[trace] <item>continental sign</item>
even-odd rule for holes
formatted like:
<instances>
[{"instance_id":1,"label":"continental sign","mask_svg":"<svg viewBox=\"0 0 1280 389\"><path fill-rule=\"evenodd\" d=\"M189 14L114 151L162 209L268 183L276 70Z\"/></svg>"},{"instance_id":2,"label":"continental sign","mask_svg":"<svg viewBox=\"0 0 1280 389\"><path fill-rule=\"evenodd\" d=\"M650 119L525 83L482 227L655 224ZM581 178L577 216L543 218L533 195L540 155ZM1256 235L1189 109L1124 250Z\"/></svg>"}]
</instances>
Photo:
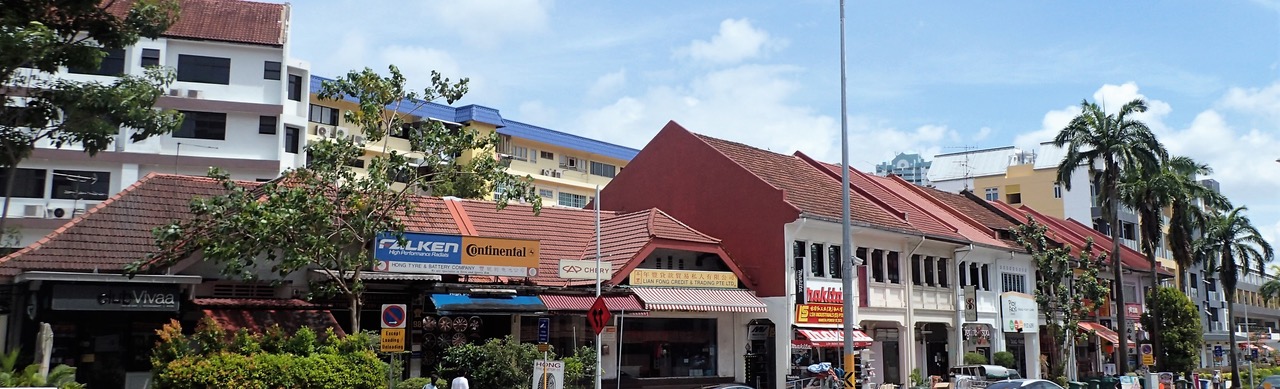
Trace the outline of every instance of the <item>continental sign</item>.
<instances>
[{"instance_id":1,"label":"continental sign","mask_svg":"<svg viewBox=\"0 0 1280 389\"><path fill-rule=\"evenodd\" d=\"M796 306L796 324L828 324L843 325L843 305L831 304L801 304Z\"/></svg>"},{"instance_id":2,"label":"continental sign","mask_svg":"<svg viewBox=\"0 0 1280 389\"><path fill-rule=\"evenodd\" d=\"M629 275L630 279L630 285L635 286L687 287L714 288L738 288L738 277L733 272L709 271L660 270L652 269L633 269Z\"/></svg>"},{"instance_id":3,"label":"continental sign","mask_svg":"<svg viewBox=\"0 0 1280 389\"><path fill-rule=\"evenodd\" d=\"M537 276L539 261L539 241L527 240L413 233L404 233L404 241L400 242L392 233L378 234L374 250L374 258L379 261L374 270L391 272L526 277Z\"/></svg>"}]
</instances>

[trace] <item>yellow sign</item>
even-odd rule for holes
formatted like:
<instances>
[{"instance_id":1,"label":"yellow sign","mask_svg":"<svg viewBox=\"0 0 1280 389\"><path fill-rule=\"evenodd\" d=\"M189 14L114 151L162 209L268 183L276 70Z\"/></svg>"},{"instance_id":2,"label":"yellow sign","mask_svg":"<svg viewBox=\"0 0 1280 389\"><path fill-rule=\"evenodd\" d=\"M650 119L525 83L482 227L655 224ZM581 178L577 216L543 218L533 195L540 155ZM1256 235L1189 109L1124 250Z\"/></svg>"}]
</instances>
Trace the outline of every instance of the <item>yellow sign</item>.
<instances>
[{"instance_id":1,"label":"yellow sign","mask_svg":"<svg viewBox=\"0 0 1280 389\"><path fill-rule=\"evenodd\" d=\"M405 351L405 329L401 328L397 329L382 329L380 339L380 352L401 352Z\"/></svg>"},{"instance_id":2,"label":"yellow sign","mask_svg":"<svg viewBox=\"0 0 1280 389\"><path fill-rule=\"evenodd\" d=\"M1154 355L1150 354L1146 354L1142 355L1142 364L1145 365L1150 366L1155 365Z\"/></svg>"},{"instance_id":3,"label":"yellow sign","mask_svg":"<svg viewBox=\"0 0 1280 389\"><path fill-rule=\"evenodd\" d=\"M465 236L463 240L463 250L462 263L467 264L498 266L519 266L533 268L539 268L539 240L524 240Z\"/></svg>"},{"instance_id":4,"label":"yellow sign","mask_svg":"<svg viewBox=\"0 0 1280 389\"><path fill-rule=\"evenodd\" d=\"M708 271L665 270L647 269L634 269L630 274L630 285L635 286L687 287L716 288L738 288L738 277L732 272Z\"/></svg>"},{"instance_id":5,"label":"yellow sign","mask_svg":"<svg viewBox=\"0 0 1280 389\"><path fill-rule=\"evenodd\" d=\"M537 348L539 352L548 352L550 348L549 344L543 343L537 344Z\"/></svg>"},{"instance_id":6,"label":"yellow sign","mask_svg":"<svg viewBox=\"0 0 1280 389\"><path fill-rule=\"evenodd\" d=\"M800 324L843 324L843 305L829 304L799 304L796 309L796 316L795 323Z\"/></svg>"}]
</instances>

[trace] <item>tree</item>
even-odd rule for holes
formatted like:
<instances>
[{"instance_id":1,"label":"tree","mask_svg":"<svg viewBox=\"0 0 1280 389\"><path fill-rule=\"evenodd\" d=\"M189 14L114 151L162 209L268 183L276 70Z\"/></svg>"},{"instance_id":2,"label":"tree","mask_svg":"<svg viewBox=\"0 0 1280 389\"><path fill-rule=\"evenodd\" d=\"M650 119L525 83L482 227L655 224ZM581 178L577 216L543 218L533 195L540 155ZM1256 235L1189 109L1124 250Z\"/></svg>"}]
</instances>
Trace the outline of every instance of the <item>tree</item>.
<instances>
[{"instance_id":1,"label":"tree","mask_svg":"<svg viewBox=\"0 0 1280 389\"><path fill-rule=\"evenodd\" d=\"M1175 223L1184 223L1179 228L1183 230L1199 228L1196 219L1202 215L1197 200L1216 206L1226 200L1221 195L1205 187L1196 181L1196 175L1208 175L1212 171L1207 165L1201 164L1188 157L1176 156L1157 160L1157 165L1142 165L1125 171L1119 189L1121 201L1136 211L1140 218L1141 248L1150 264L1150 290L1155 291L1159 286L1158 262L1156 258L1156 250L1164 233L1164 211L1172 208L1179 217ZM1149 332L1160 332L1162 324L1166 322L1159 317L1163 313L1152 307L1149 311L1154 315L1153 326L1146 327ZM1162 338L1157 336L1152 338L1155 355L1162 355ZM1175 208L1192 208L1180 210Z\"/></svg>"},{"instance_id":2,"label":"tree","mask_svg":"<svg viewBox=\"0 0 1280 389\"><path fill-rule=\"evenodd\" d=\"M1158 339L1163 347L1155 352L1157 371L1187 372L1199 367L1199 353L1203 343L1203 327L1201 327L1199 312L1194 302L1177 288L1167 287L1159 287L1153 293L1149 303L1152 307L1151 312L1159 312L1159 316L1144 314L1140 320L1145 328L1159 328L1159 331L1150 331L1153 340ZM1157 324L1155 320L1162 321Z\"/></svg>"},{"instance_id":3,"label":"tree","mask_svg":"<svg viewBox=\"0 0 1280 389\"><path fill-rule=\"evenodd\" d=\"M1259 288L1259 292L1266 302L1270 302L1280 296L1280 280L1273 278L1264 282ZM1280 265L1271 265L1269 268L1269 274L1276 275L1280 275Z\"/></svg>"},{"instance_id":4,"label":"tree","mask_svg":"<svg viewBox=\"0 0 1280 389\"><path fill-rule=\"evenodd\" d=\"M1159 160L1166 157L1167 153L1146 124L1130 116L1147 110L1143 99L1136 99L1121 107L1115 114L1107 114L1103 108L1086 100L1082 102L1082 112L1057 134L1053 142L1056 147L1066 147L1066 154L1058 168L1057 182L1070 191L1072 173L1082 165L1088 165L1090 177L1095 183L1112 240L1111 261L1114 283L1122 282L1122 264L1120 258L1120 242L1119 213L1120 197L1117 189L1124 172L1129 169L1138 169L1143 166L1157 166ZM1127 369L1127 337L1121 336L1115 352L1118 374L1124 374ZM1123 288L1118 288L1114 291L1116 307L1124 307L1125 301ZM1117 333L1126 334L1126 324L1122 317L1116 317ZM1121 309L1116 309L1117 316L1121 315Z\"/></svg>"},{"instance_id":5,"label":"tree","mask_svg":"<svg viewBox=\"0 0 1280 389\"><path fill-rule=\"evenodd\" d=\"M1225 291L1228 304L1228 329L1230 344L1234 347L1236 340L1235 298L1239 274L1250 274L1250 265L1256 265L1259 273L1265 275L1265 264L1274 259L1274 251L1271 245L1267 242L1245 214L1247 208L1242 206L1225 213L1217 213L1212 217L1205 233L1195 244L1195 251L1210 260L1210 266L1219 269L1219 279ZM1233 387L1240 387L1238 356L1234 349L1230 353Z\"/></svg>"},{"instance_id":6,"label":"tree","mask_svg":"<svg viewBox=\"0 0 1280 389\"><path fill-rule=\"evenodd\" d=\"M1098 269L1106 259L1106 254L1099 254L1095 259L1092 240L1088 240L1085 247L1078 249L1078 254L1072 255L1073 247L1060 244L1046 238L1047 228L1029 217L1027 223L1015 227L1013 232L1016 239L1031 255L1040 276L1036 283L1035 296L1039 310L1048 319L1047 328L1059 350L1072 350L1075 340L1084 334L1078 325L1081 319L1094 309L1093 303L1100 301L1110 290L1098 280ZM1050 364L1049 376L1057 378L1064 375L1066 358L1058 358Z\"/></svg>"},{"instance_id":7,"label":"tree","mask_svg":"<svg viewBox=\"0 0 1280 389\"><path fill-rule=\"evenodd\" d=\"M122 17L111 11L116 1L86 0L57 1L49 0L26 1L5 1L0 9L0 100L4 104L0 110L0 169L4 169L4 203L0 213L0 232L5 232L9 204L18 164L29 157L39 142L50 142L54 147L78 146L92 156L109 147L123 129L127 129L128 138L134 142L173 131L181 124L181 115L172 110L160 111L153 109L155 102L174 78L172 71L160 68L149 68L143 76L125 75L110 83L75 81L52 77L62 67L98 69L108 50L122 49L135 43L142 38L157 38L177 20L179 6L175 0L139 0Z\"/></svg>"},{"instance_id":8,"label":"tree","mask_svg":"<svg viewBox=\"0 0 1280 389\"><path fill-rule=\"evenodd\" d=\"M381 233L391 233L404 245L405 217L412 216L415 193L432 193L436 186L458 177L484 181L487 194L500 187L495 197L499 209L512 200L532 202L535 212L540 208L540 198L534 191L529 177L518 178L508 173L493 153L498 140L496 133L484 135L473 129L447 129L438 121L428 121L422 128L408 127L400 112L414 113L430 101L441 99L452 104L467 91L465 79L455 84L435 73L430 87L422 93L406 91L404 78L395 66L390 66L390 75L384 77L367 68L323 84L319 98L329 100L350 96L359 101L359 110L344 112L345 121L357 126L369 144L377 144L393 130L412 128L407 133L413 152L408 154L384 148L371 155L363 175L347 165L365 155L365 147L348 138L313 143L306 148L310 161L307 166L289 171L280 178L253 190L217 171L211 172L228 191L225 195L191 201L191 219L177 221L154 230L159 251L146 260L131 265L131 273L170 266L199 252L204 260L218 264L225 275L253 280L263 268L282 278L299 271L315 270L324 274L325 281L310 286L315 297L342 296L349 302L352 333L358 332L364 285L360 275L376 263L370 248ZM461 156L480 149L479 156L467 160Z\"/></svg>"}]
</instances>

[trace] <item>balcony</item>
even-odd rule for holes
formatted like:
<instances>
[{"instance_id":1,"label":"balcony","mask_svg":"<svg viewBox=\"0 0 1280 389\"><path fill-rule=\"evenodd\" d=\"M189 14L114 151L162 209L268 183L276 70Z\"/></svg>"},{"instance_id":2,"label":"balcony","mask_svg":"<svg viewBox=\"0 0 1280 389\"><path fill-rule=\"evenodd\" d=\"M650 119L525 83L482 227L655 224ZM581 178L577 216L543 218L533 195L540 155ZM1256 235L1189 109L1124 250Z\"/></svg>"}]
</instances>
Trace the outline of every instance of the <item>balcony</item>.
<instances>
[{"instance_id":1,"label":"balcony","mask_svg":"<svg viewBox=\"0 0 1280 389\"><path fill-rule=\"evenodd\" d=\"M896 284L871 283L867 287L868 297L866 307L873 308L885 308L906 309L906 291L904 286Z\"/></svg>"},{"instance_id":2,"label":"balcony","mask_svg":"<svg viewBox=\"0 0 1280 389\"><path fill-rule=\"evenodd\" d=\"M921 309L951 311L955 310L955 296L951 289L947 288L923 287L917 287L912 289L912 305L914 309Z\"/></svg>"}]
</instances>

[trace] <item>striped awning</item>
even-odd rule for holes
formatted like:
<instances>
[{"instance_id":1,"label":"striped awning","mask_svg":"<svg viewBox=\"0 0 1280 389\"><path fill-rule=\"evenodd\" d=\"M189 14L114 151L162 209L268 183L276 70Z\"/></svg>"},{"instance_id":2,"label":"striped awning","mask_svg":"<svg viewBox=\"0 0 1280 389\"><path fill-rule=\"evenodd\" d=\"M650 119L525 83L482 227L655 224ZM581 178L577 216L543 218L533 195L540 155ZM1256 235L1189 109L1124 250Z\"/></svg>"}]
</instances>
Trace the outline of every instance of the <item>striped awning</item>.
<instances>
[{"instance_id":1,"label":"striped awning","mask_svg":"<svg viewBox=\"0 0 1280 389\"><path fill-rule=\"evenodd\" d=\"M539 296L550 311L580 311L585 312L589 310L596 300L596 296L572 295L555 295L545 294ZM629 314L634 313L638 313L646 311L635 297L631 295L623 296L604 296L605 304L608 310L615 313L625 312Z\"/></svg>"},{"instance_id":2,"label":"striped awning","mask_svg":"<svg viewBox=\"0 0 1280 389\"><path fill-rule=\"evenodd\" d=\"M1100 338L1113 344L1118 344L1119 338L1116 332L1098 323L1088 322L1079 322L1078 327L1083 330L1090 332L1094 332Z\"/></svg>"},{"instance_id":3,"label":"striped awning","mask_svg":"<svg viewBox=\"0 0 1280 389\"><path fill-rule=\"evenodd\" d=\"M838 348L844 346L844 338L843 329L798 329L797 331L811 343L813 347L824 348ZM853 330L855 346L862 347L866 347L870 345L873 339L860 330Z\"/></svg>"},{"instance_id":4,"label":"striped awning","mask_svg":"<svg viewBox=\"0 0 1280 389\"><path fill-rule=\"evenodd\" d=\"M635 287L631 289L643 302L646 309L653 310L674 311L713 312L732 312L763 313L767 311L766 305L749 290L735 289L707 289Z\"/></svg>"}]
</instances>

